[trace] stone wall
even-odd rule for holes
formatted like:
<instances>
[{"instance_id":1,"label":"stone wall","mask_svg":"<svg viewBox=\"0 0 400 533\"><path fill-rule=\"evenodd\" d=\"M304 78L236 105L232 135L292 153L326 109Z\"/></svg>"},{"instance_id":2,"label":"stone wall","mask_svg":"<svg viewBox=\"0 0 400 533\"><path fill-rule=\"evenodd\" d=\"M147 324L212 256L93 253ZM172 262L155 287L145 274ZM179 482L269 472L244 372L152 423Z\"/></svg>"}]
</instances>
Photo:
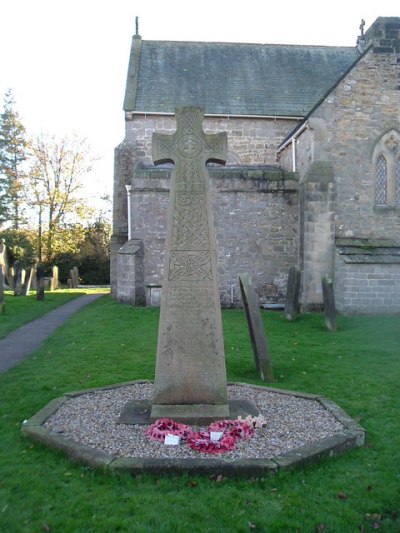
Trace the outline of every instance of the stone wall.
<instances>
[{"instance_id":1,"label":"stone wall","mask_svg":"<svg viewBox=\"0 0 400 533\"><path fill-rule=\"evenodd\" d=\"M251 275L261 302L284 302L287 274L290 266L298 262L298 189L297 176L292 173L284 173L275 168L250 166L229 168L209 167L218 253L218 264L221 299L224 306L240 305L240 294L238 280L239 274L246 272ZM169 189L170 169L149 168L136 170L131 183L131 216L133 237L142 241L144 249L144 277L146 285L158 285L162 283ZM118 283L123 291L122 286L123 280L119 277Z\"/></svg>"},{"instance_id":2,"label":"stone wall","mask_svg":"<svg viewBox=\"0 0 400 533\"><path fill-rule=\"evenodd\" d=\"M320 145L318 157L331 161L333 165L337 187L336 220L337 237L391 238L400 242L400 232L398 221L400 210L393 209L377 210L374 205L375 193L375 171L372 158L374 147L384 133L391 129L400 130L400 56L395 54L381 54L370 50L334 90L314 113L313 117L320 126L315 135L325 128L326 134L325 141ZM306 137L299 137L298 152L304 149L303 159L313 158L312 145Z\"/></svg>"},{"instance_id":3,"label":"stone wall","mask_svg":"<svg viewBox=\"0 0 400 533\"><path fill-rule=\"evenodd\" d=\"M248 271L252 276L261 301L284 302L286 280L289 267L297 263L298 247L298 191L297 176L272 168L276 161L275 148L297 124L296 120L252 118L206 117L203 126L205 133L228 132L228 168L210 165L211 189L213 194L214 218L218 250L218 263L222 301L224 305L237 305L239 301L238 274ZM151 152L152 132L171 133L175 130L175 118L171 116L147 115L128 115L126 123L126 138L116 150L114 190L114 233L112 239L111 270L112 293L118 298L118 291L125 296L129 293L129 287L123 288L124 281L118 275L117 255L120 248L127 239L127 202L125 185L131 185L131 210L132 238L142 240L144 248L144 273L145 285L161 284L162 276L169 190L169 168L156 168L152 165Z\"/></svg>"},{"instance_id":4,"label":"stone wall","mask_svg":"<svg viewBox=\"0 0 400 533\"><path fill-rule=\"evenodd\" d=\"M332 187L336 187L336 193L326 213L326 223L333 227L335 240L343 238L357 238L373 240L386 239L395 244L400 245L400 207L375 207L375 179L374 150L388 131L400 132L400 56L398 52L382 53L372 47L327 97L308 119L306 127L296 140L296 168L299 175L301 195L304 201L304 179L316 161L328 161L333 167ZM375 264L341 264L342 259L336 259L336 268L330 267L334 273L338 308L345 312L395 312L399 310L397 278L400 264L386 264L377 260ZM317 253L307 250L307 227L302 224L300 250L303 272L303 303L318 303L318 295L313 292L318 281L321 256ZM286 169L292 168L292 143L279 154L279 164ZM305 203L301 207L301 217L307 217ZM321 234L318 238L322 241L328 237L320 226ZM388 286L392 287L394 297L386 293ZM331 249L334 242L329 238ZM377 305L371 305L374 299Z\"/></svg>"},{"instance_id":5,"label":"stone wall","mask_svg":"<svg viewBox=\"0 0 400 533\"><path fill-rule=\"evenodd\" d=\"M354 313L373 314L387 314L400 313L400 264L396 263L388 264L346 263L341 256L336 255L335 268L335 298L337 309L341 312L348 314Z\"/></svg>"},{"instance_id":6,"label":"stone wall","mask_svg":"<svg viewBox=\"0 0 400 533\"><path fill-rule=\"evenodd\" d=\"M227 164L256 165L272 165L276 163L276 148L293 128L299 123L295 120L256 118L232 118L228 117L205 117L203 128L206 133L212 133L227 132L228 138L228 157ZM160 133L171 133L175 131L176 124L174 116L142 115L133 115L126 122L126 138L125 143L130 145L135 164L152 165L151 152L152 133L156 131Z\"/></svg>"}]
</instances>

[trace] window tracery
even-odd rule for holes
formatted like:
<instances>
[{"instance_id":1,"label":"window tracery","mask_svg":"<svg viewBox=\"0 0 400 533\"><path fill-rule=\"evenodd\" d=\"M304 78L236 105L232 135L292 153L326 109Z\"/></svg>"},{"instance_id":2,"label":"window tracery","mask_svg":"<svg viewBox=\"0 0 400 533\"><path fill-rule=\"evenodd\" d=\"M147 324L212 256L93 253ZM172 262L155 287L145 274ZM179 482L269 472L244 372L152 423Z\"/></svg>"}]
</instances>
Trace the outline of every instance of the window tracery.
<instances>
[{"instance_id":1,"label":"window tracery","mask_svg":"<svg viewBox=\"0 0 400 533\"><path fill-rule=\"evenodd\" d=\"M400 133L393 129L388 132L380 138L375 147L373 157L375 173L375 207L400 207Z\"/></svg>"}]
</instances>

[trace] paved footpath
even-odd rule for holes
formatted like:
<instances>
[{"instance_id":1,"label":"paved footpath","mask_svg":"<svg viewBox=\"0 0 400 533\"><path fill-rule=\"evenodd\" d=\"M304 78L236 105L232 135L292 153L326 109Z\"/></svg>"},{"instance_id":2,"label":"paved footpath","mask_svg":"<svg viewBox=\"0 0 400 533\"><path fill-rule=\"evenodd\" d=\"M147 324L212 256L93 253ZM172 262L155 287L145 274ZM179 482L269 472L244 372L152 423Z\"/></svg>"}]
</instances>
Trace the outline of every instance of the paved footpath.
<instances>
[{"instance_id":1,"label":"paved footpath","mask_svg":"<svg viewBox=\"0 0 400 533\"><path fill-rule=\"evenodd\" d=\"M0 375L21 361L28 355L40 347L43 341L49 336L72 315L80 309L104 295L100 293L98 294L90 294L79 297L32 321L11 332L8 336L0 340Z\"/></svg>"}]
</instances>

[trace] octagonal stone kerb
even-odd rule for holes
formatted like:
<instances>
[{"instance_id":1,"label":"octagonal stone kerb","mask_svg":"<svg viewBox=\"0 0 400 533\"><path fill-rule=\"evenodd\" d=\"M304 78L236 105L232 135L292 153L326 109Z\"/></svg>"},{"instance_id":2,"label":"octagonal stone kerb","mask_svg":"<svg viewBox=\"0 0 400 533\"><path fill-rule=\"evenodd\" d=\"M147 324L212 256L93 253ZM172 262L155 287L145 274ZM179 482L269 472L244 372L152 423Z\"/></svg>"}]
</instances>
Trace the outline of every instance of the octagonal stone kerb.
<instances>
[{"instance_id":1,"label":"octagonal stone kerb","mask_svg":"<svg viewBox=\"0 0 400 533\"><path fill-rule=\"evenodd\" d=\"M365 430L336 404L322 396L267 387L268 392L273 392L277 394L284 394L317 401L337 419L344 427L343 432L300 447L270 459L238 459L221 462L212 457L206 459L186 458L163 459L159 458L117 458L105 452L72 440L60 434L55 433L43 427L48 418L52 416L63 404L71 398L85 394L141 383L149 383L149 381L137 380L119 384L67 393L63 396L53 400L28 420L24 421L21 428L21 433L46 446L64 452L71 460L86 464L92 468L104 469L115 472L126 471L134 475L146 473L151 474L175 474L179 473L202 474L219 474L229 477L258 477L269 473L273 473L282 468L291 468L308 465L324 457L331 457L339 455L350 449L362 446L365 441ZM233 383L231 385L245 386L266 391L266 387L241 383Z\"/></svg>"}]
</instances>

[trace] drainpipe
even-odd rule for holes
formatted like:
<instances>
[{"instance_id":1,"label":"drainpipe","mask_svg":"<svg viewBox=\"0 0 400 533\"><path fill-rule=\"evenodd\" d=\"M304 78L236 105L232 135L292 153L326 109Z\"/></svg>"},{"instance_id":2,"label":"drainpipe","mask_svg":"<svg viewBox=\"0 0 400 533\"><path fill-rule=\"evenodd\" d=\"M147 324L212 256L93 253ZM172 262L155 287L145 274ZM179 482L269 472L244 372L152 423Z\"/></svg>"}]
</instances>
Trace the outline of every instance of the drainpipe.
<instances>
[{"instance_id":1,"label":"drainpipe","mask_svg":"<svg viewBox=\"0 0 400 533\"><path fill-rule=\"evenodd\" d=\"M288 139L285 142L285 143L280 146L276 152L277 159L280 153L290 144L292 145L292 169L294 172L297 170L296 155L296 141L297 139L300 135L308 126L308 121L307 121Z\"/></svg>"},{"instance_id":2,"label":"drainpipe","mask_svg":"<svg viewBox=\"0 0 400 533\"><path fill-rule=\"evenodd\" d=\"M125 186L127 193L127 210L128 230L128 240L130 240L132 236L131 233L131 185L125 185Z\"/></svg>"},{"instance_id":3,"label":"drainpipe","mask_svg":"<svg viewBox=\"0 0 400 533\"><path fill-rule=\"evenodd\" d=\"M291 142L292 144L292 168L293 172L296 172L296 139L297 138L293 137Z\"/></svg>"}]
</instances>

